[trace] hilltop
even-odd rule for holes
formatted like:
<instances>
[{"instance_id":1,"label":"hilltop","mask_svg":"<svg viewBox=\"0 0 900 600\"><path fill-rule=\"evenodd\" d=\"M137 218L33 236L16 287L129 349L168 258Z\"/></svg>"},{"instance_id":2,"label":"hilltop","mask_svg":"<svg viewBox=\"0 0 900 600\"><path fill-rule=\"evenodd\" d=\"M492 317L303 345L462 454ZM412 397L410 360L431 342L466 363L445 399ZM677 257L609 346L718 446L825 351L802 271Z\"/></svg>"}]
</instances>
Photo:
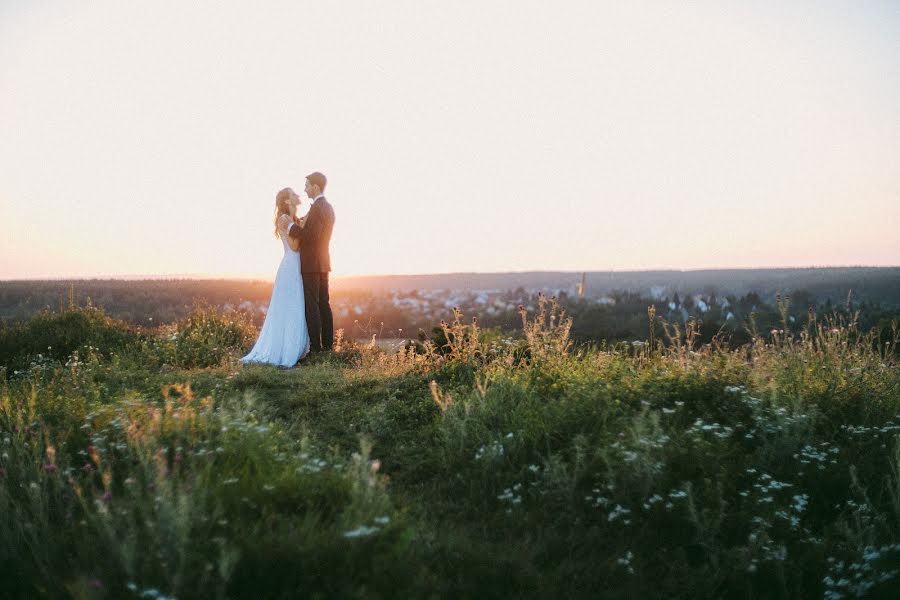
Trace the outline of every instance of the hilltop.
<instances>
[{"instance_id":1,"label":"hilltop","mask_svg":"<svg viewBox=\"0 0 900 600\"><path fill-rule=\"evenodd\" d=\"M897 333L886 343L859 332L853 320L816 318L794 335L786 323L734 350L698 342L696 331L666 324L662 337L603 348L571 345L570 324L552 303L542 302L516 335L481 330L470 322L451 320L434 340L390 353L373 346L350 345L287 371L238 363L257 331L238 315L204 310L157 330L136 329L91 307L44 314L0 333L10 369L0 369L0 592L3 597L154 598L431 597L792 598L896 597L900 584L900 381L896 363Z\"/></svg>"}]
</instances>

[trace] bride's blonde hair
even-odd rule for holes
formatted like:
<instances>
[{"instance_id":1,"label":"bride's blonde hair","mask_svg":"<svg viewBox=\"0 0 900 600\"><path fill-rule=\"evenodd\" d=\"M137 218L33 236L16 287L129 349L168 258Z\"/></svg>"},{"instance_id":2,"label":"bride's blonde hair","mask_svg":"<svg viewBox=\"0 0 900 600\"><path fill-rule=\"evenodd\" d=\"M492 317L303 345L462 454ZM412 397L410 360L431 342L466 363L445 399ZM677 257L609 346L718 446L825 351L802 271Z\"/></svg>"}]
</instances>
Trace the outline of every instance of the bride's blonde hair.
<instances>
[{"instance_id":1,"label":"bride's blonde hair","mask_svg":"<svg viewBox=\"0 0 900 600\"><path fill-rule=\"evenodd\" d=\"M274 234L276 238L281 238L278 229L278 220L281 214L290 214L290 200L293 190L289 187L281 190L276 194L275 203L275 212L273 221L275 226L274 229Z\"/></svg>"}]
</instances>

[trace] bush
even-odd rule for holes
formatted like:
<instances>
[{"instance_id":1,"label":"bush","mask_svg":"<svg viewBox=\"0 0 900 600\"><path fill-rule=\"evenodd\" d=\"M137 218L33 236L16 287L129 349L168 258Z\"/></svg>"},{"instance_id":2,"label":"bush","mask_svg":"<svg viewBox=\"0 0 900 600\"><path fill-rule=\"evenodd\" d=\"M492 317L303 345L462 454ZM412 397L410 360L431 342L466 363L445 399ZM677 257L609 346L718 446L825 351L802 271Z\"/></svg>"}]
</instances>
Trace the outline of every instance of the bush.
<instances>
[{"instance_id":1,"label":"bush","mask_svg":"<svg viewBox=\"0 0 900 600\"><path fill-rule=\"evenodd\" d=\"M77 350L87 350L88 345L108 357L114 352L122 351L136 343L142 338L140 333L123 322L108 317L102 309L91 306L70 308L60 312L45 311L27 322L11 326L5 325L0 326L0 364L7 367L8 372L25 369L35 360L51 359L63 363Z\"/></svg>"},{"instance_id":2,"label":"bush","mask_svg":"<svg viewBox=\"0 0 900 600\"><path fill-rule=\"evenodd\" d=\"M198 302L187 317L173 324L161 328L157 337L151 340L146 347L149 356L156 359L159 363L182 368L204 368L222 365L228 359L244 353L251 347L257 336L257 330L246 313L233 311L225 312Z\"/></svg>"}]
</instances>

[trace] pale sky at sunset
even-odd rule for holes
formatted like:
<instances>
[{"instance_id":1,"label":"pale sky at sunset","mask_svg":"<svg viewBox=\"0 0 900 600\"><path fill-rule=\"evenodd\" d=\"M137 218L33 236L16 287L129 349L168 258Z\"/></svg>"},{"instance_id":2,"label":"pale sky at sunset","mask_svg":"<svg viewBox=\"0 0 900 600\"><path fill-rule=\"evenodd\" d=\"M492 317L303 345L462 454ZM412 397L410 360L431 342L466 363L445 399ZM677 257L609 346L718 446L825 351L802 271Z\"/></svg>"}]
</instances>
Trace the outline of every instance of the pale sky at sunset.
<instances>
[{"instance_id":1,"label":"pale sky at sunset","mask_svg":"<svg viewBox=\"0 0 900 600\"><path fill-rule=\"evenodd\" d=\"M900 4L893 2L648 2L412 1L225 2L0 0L0 279L180 274L272 278L283 250L272 234L273 195L284 185L302 191L305 174L318 169L330 178L326 193L338 216L331 250L335 275L469 271L580 270L900 264Z\"/></svg>"}]
</instances>

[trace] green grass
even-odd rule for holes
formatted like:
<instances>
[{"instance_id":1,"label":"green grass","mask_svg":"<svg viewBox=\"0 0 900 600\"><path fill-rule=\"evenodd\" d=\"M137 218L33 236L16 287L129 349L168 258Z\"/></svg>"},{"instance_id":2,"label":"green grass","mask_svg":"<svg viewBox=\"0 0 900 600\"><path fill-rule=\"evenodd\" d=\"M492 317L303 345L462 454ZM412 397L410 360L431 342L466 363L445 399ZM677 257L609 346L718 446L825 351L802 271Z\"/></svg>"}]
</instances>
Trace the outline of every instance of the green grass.
<instances>
[{"instance_id":1,"label":"green grass","mask_svg":"<svg viewBox=\"0 0 900 600\"><path fill-rule=\"evenodd\" d=\"M15 598L192 598L401 597L894 598L900 591L900 392L895 346L880 346L851 323L811 323L798 338L761 334L739 351L696 344L691 332L668 330L669 338L652 346L571 347L568 320L547 302L538 315L524 318L521 339L505 338L456 319L441 326L441 334L392 356L373 348L350 347L292 370L240 365L237 359L254 337L241 320L199 306L190 318L164 330L135 332L94 312L66 356L47 356L36 343L8 338L0 398L0 596ZM80 318L74 309L22 326L45 342Z\"/></svg>"}]
</instances>

